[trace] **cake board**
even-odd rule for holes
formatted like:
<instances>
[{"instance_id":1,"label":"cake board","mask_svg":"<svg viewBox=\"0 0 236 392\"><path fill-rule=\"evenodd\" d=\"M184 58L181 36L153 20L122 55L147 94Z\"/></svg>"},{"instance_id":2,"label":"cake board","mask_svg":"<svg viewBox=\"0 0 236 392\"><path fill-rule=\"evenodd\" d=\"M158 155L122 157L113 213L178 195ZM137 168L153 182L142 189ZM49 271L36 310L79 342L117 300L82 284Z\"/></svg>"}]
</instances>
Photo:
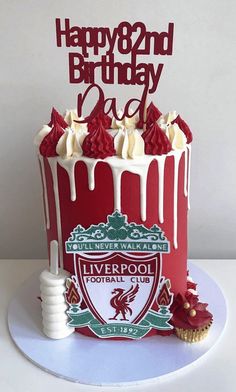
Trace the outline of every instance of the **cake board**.
<instances>
[{"instance_id":1,"label":"cake board","mask_svg":"<svg viewBox=\"0 0 236 392\"><path fill-rule=\"evenodd\" d=\"M39 298L39 272L31 276L17 291L9 306L8 313L8 321L9 329L12 339L23 354L32 362L43 370L56 376L71 381L89 385L112 386L124 386L155 382L160 378L167 377L191 365L204 356L214 346L221 336L225 326L227 317L226 301L221 290L214 280L205 272L194 264L189 263L190 276L198 283L198 288L202 301L209 303L209 308L214 316L214 321L207 338L198 343L186 343L174 336L165 337L159 336L154 336L134 341L116 341L92 338L76 333L62 340L52 340L46 337L42 331L41 307Z\"/></svg>"}]
</instances>

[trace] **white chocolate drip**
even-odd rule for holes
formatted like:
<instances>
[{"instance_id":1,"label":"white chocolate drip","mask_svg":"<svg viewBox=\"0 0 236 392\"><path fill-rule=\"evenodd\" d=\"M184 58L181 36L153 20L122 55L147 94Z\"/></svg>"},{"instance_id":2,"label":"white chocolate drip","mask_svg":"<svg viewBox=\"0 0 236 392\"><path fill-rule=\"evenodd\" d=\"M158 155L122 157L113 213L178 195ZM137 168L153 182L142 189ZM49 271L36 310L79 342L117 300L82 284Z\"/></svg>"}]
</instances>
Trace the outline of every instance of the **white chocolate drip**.
<instances>
[{"instance_id":1,"label":"white chocolate drip","mask_svg":"<svg viewBox=\"0 0 236 392\"><path fill-rule=\"evenodd\" d=\"M149 165L145 165L141 164L137 165L133 165L131 161L126 161L126 165L122 164L118 166L111 166L113 176L114 192L114 210L121 211L121 180L123 172L127 170L127 166L129 172L134 174L138 174L140 178L140 203L141 209L140 213L142 222L146 220L146 188L147 176Z\"/></svg>"},{"instance_id":2,"label":"white chocolate drip","mask_svg":"<svg viewBox=\"0 0 236 392\"><path fill-rule=\"evenodd\" d=\"M59 249L59 253L60 267L63 268L63 247L62 240L61 219L61 213L60 209L59 192L58 186L57 165L57 159L52 158L48 158L48 161L50 165L53 179L53 184L55 203L56 210L57 230Z\"/></svg>"},{"instance_id":3,"label":"white chocolate drip","mask_svg":"<svg viewBox=\"0 0 236 392\"><path fill-rule=\"evenodd\" d=\"M179 162L184 153L184 195L188 197L188 204L189 202L190 170L191 148L189 144L184 150L171 151L167 155L157 156L152 156L148 155L134 159L124 159L117 157L109 157L103 160L90 158L82 156L80 157L74 157L67 159L63 159L59 157L52 158L48 158L52 173L57 219L57 225L60 261L60 265L62 268L63 258L63 249L61 227L60 205L59 198L58 184L57 163L67 171L70 185L71 200L75 201L77 197L76 191L75 174L75 167L77 162L81 161L86 165L88 176L88 186L91 191L95 189L95 168L98 162L104 162L108 164L112 172L114 192L114 210L122 211L121 198L121 190L122 174L126 171L138 175L140 179L140 212L141 220L145 223L146 217L147 176L151 161L156 160L158 164L158 185L159 191L158 214L160 223L164 223L164 195L165 163L167 157L173 156L174 160L174 179L173 210L173 241L175 250L178 246L178 191L179 169Z\"/></svg>"},{"instance_id":4,"label":"white chocolate drip","mask_svg":"<svg viewBox=\"0 0 236 392\"><path fill-rule=\"evenodd\" d=\"M156 158L158 164L158 168L159 186L159 193L158 198L159 196L158 214L160 223L163 223L164 221L164 212L163 214L164 208L164 173L166 156L164 155L163 155Z\"/></svg>"},{"instance_id":5,"label":"white chocolate drip","mask_svg":"<svg viewBox=\"0 0 236 392\"><path fill-rule=\"evenodd\" d=\"M114 210L122 211L121 210L121 177L122 171L115 167L112 167L113 182L114 190Z\"/></svg>"},{"instance_id":6,"label":"white chocolate drip","mask_svg":"<svg viewBox=\"0 0 236 392\"><path fill-rule=\"evenodd\" d=\"M64 297L64 293L66 289L65 284L66 280L69 275L68 271L60 270L58 275L53 274L47 270L44 270L40 275L40 289L42 302L41 303L42 308L43 324L43 330L46 336L53 339L60 339L69 336L75 329L67 326L68 318L65 312L67 309L67 305Z\"/></svg>"},{"instance_id":7,"label":"white chocolate drip","mask_svg":"<svg viewBox=\"0 0 236 392\"><path fill-rule=\"evenodd\" d=\"M185 161L184 166L184 194L186 198L188 195L187 183L188 171L188 153L187 148L186 146L184 153L184 163Z\"/></svg>"},{"instance_id":8,"label":"white chocolate drip","mask_svg":"<svg viewBox=\"0 0 236 392\"><path fill-rule=\"evenodd\" d=\"M58 162L66 171L68 175L69 179L70 187L71 201L75 201L76 199L76 193L75 176L75 172L74 168L76 163L76 160L72 159L68 159L58 158Z\"/></svg>"},{"instance_id":9,"label":"white chocolate drip","mask_svg":"<svg viewBox=\"0 0 236 392\"><path fill-rule=\"evenodd\" d=\"M47 188L45 172L44 162L44 158L40 155L39 156L39 162L41 169L42 177L43 189L43 193L44 203L45 207L46 229L50 229L50 223L49 210L48 201Z\"/></svg>"},{"instance_id":10,"label":"white chocolate drip","mask_svg":"<svg viewBox=\"0 0 236 392\"><path fill-rule=\"evenodd\" d=\"M190 177L191 161L191 144L189 144L187 145L188 153L188 185L187 189L188 197L188 209L190 209Z\"/></svg>"},{"instance_id":11,"label":"white chocolate drip","mask_svg":"<svg viewBox=\"0 0 236 392\"><path fill-rule=\"evenodd\" d=\"M88 178L88 186L91 191L95 189L95 177L94 175L95 169L97 162L96 160L92 161L89 161L91 162L85 161L85 163L87 168Z\"/></svg>"},{"instance_id":12,"label":"white chocolate drip","mask_svg":"<svg viewBox=\"0 0 236 392\"><path fill-rule=\"evenodd\" d=\"M179 164L182 153L182 151L176 151L176 152L174 155L174 185L173 212L173 216L174 220L173 225L173 244L175 249L179 248L178 247L178 240L177 236L178 224L178 186L179 168Z\"/></svg>"}]
</instances>

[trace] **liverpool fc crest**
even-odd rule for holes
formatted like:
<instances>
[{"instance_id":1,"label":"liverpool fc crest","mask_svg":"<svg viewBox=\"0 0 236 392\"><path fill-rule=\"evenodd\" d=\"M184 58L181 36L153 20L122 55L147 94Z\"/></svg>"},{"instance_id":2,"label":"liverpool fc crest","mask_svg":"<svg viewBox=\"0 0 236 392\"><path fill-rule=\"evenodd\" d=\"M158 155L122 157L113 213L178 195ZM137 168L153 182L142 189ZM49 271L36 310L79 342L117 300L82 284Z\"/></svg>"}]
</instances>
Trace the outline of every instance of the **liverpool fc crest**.
<instances>
[{"instance_id":1,"label":"liverpool fc crest","mask_svg":"<svg viewBox=\"0 0 236 392\"><path fill-rule=\"evenodd\" d=\"M77 328L88 327L99 337L124 337L136 339L144 336L153 328L163 330L173 329L168 322L172 316L169 310L173 296L170 291L170 281L161 276L161 254L169 252L169 243L160 229L156 224L150 230L142 225L127 222L127 217L117 211L108 217L107 223L91 226L87 229L77 225L66 243L67 253L73 254L75 275L68 279L67 284L66 299L69 305L68 315L70 319L69 325Z\"/></svg>"}]
</instances>

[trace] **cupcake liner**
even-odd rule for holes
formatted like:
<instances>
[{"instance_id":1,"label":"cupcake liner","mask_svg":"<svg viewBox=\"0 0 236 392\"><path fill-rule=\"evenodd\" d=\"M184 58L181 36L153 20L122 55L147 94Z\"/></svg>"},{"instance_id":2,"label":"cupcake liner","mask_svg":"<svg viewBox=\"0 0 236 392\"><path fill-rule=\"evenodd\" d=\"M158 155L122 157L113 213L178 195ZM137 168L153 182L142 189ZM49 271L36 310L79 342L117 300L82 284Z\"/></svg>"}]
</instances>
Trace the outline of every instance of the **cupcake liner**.
<instances>
[{"instance_id":1,"label":"cupcake liner","mask_svg":"<svg viewBox=\"0 0 236 392\"><path fill-rule=\"evenodd\" d=\"M180 339L190 343L198 342L204 339L208 334L208 332L211 326L212 322L209 323L209 324L202 328L196 329L191 329L175 328L175 331L178 338L180 338Z\"/></svg>"}]
</instances>

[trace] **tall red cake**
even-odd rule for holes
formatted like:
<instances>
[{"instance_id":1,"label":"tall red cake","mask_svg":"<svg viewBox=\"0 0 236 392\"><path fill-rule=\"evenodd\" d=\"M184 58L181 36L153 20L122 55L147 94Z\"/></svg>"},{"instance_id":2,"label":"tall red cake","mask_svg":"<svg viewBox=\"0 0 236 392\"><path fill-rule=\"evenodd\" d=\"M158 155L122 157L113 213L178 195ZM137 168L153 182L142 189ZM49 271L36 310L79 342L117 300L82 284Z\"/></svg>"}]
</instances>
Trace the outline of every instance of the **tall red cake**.
<instances>
[{"instance_id":1,"label":"tall red cake","mask_svg":"<svg viewBox=\"0 0 236 392\"><path fill-rule=\"evenodd\" d=\"M50 123L41 130L36 137L43 187L46 226L50 261L54 260L66 274L64 290L65 297L57 300L54 292L49 290L50 279L41 277L45 302L43 306L44 326L47 335L54 338L60 337L60 326L65 324L65 317L59 317L55 310L66 300L62 312L68 318L62 335L67 336L70 327L81 333L102 338L139 338L153 334L171 334L175 329L173 310L177 309L176 300L181 303L186 315L189 310L186 293L197 299L196 286L187 275L187 214L189 203L190 166L192 134L188 126L175 111L163 116L154 105L149 104L145 125L135 116L118 121L101 113L89 124L80 123L75 111L67 111L65 118L53 109ZM202 323L201 312L205 311L205 326L209 327L212 315L201 307L189 316L195 323L187 329L197 330L195 340L200 340ZM52 300L50 295L55 297L55 304Z\"/></svg>"}]
</instances>

